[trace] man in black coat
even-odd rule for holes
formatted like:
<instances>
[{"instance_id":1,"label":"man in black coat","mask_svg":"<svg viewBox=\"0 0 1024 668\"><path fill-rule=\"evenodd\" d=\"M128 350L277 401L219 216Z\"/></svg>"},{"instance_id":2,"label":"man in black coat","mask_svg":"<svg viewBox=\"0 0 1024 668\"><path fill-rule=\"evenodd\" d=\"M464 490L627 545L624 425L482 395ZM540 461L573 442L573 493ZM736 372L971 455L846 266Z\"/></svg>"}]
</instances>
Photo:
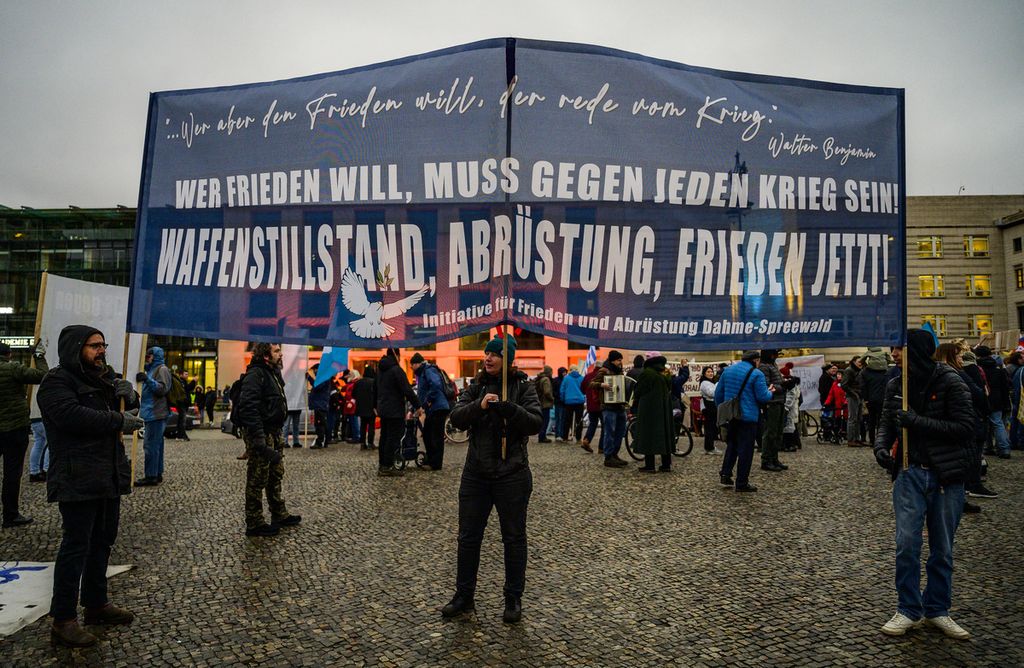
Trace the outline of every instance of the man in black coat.
<instances>
[{"instance_id":1,"label":"man in black coat","mask_svg":"<svg viewBox=\"0 0 1024 668\"><path fill-rule=\"evenodd\" d=\"M875 443L879 421L883 412L883 407L889 375L887 371L865 366L858 374L862 398L866 402L868 413L868 439L870 443Z\"/></svg>"},{"instance_id":2,"label":"man in black coat","mask_svg":"<svg viewBox=\"0 0 1024 668\"><path fill-rule=\"evenodd\" d=\"M59 366L48 373L39 387L38 402L47 434L51 457L47 480L47 501L58 503L62 519L63 538L56 558L50 615L54 618L50 636L54 643L72 647L95 645L97 638L80 627L76 618L80 591L85 624L128 624L135 618L132 613L112 605L108 600L106 574L111 549L118 532L121 496L131 492L131 468L120 437L142 428L144 421L132 412L122 412L121 404L130 409L138 405L138 396L131 383L117 377L106 363L104 335L98 330L81 324L63 328L58 341Z\"/></svg>"},{"instance_id":3,"label":"man in black coat","mask_svg":"<svg viewBox=\"0 0 1024 668\"><path fill-rule=\"evenodd\" d=\"M948 617L952 594L953 553L954 537L963 511L965 496L964 486L971 464L971 444L974 434L974 416L971 393L965 382L951 366L933 361L935 342L931 333L920 329L909 330L906 351L908 366L908 410L903 410L902 379L893 379L887 386L882 414L874 446L874 454L879 465L889 470L895 482L892 493L896 530L896 585L898 596L898 611L881 629L884 634L901 636L925 620L953 639L968 639L970 634ZM928 528L929 556L927 565L928 579L925 591L920 590L922 530ZM894 456L889 452L894 442L897 446ZM903 442L902 429L906 430L907 442ZM904 467L904 448L907 462Z\"/></svg>"},{"instance_id":4,"label":"man in black coat","mask_svg":"<svg viewBox=\"0 0 1024 668\"><path fill-rule=\"evenodd\" d=\"M360 432L359 439L362 450L373 449L375 445L376 397L376 372L373 367L368 365L364 368L363 377L356 381L352 391L352 396L356 403L356 413L360 421Z\"/></svg>"},{"instance_id":5,"label":"man in black coat","mask_svg":"<svg viewBox=\"0 0 1024 668\"><path fill-rule=\"evenodd\" d=\"M1011 408L1009 380L1004 370L999 367L988 346L978 346L974 350L979 368L984 372L989 388L989 413L985 416L989 423L989 429L994 442L997 456L1003 459L1011 458L1009 437L1006 428L1004 418Z\"/></svg>"},{"instance_id":6,"label":"man in black coat","mask_svg":"<svg viewBox=\"0 0 1024 668\"><path fill-rule=\"evenodd\" d=\"M484 369L460 395L449 419L455 428L469 431L469 443L459 491L458 560L455 597L441 610L443 617L453 617L473 610L482 539L492 508L497 508L504 547L505 581L504 589L505 605L503 620L508 624L521 620L521 599L525 585L527 554L526 518L528 501L533 489L527 450L528 438L540 431L542 413L534 385L528 382L526 375L509 368L507 393L502 400L503 365L512 366L516 349L516 341L508 333L507 360L502 357L505 346L500 338L492 339L485 348Z\"/></svg>"},{"instance_id":7,"label":"man in black coat","mask_svg":"<svg viewBox=\"0 0 1024 668\"><path fill-rule=\"evenodd\" d=\"M404 368L399 364L399 350L392 348L380 359L378 377L376 382L377 392L377 413L381 419L381 429L380 446L378 452L378 475L383 477L402 476L404 471L394 469L395 454L400 446L405 429L406 401L410 402L414 410L421 406L416 394L410 384Z\"/></svg>"},{"instance_id":8,"label":"man in black coat","mask_svg":"<svg viewBox=\"0 0 1024 668\"><path fill-rule=\"evenodd\" d=\"M281 345L261 342L254 345L252 359L242 380L235 414L241 427L248 457L245 497L246 536L275 536L281 527L294 526L300 524L301 516L289 514L282 494L282 483L284 472L283 454L284 444L282 429L287 416L287 402L281 370L282 356ZM272 522L268 525L264 520L262 501L265 492Z\"/></svg>"}]
</instances>

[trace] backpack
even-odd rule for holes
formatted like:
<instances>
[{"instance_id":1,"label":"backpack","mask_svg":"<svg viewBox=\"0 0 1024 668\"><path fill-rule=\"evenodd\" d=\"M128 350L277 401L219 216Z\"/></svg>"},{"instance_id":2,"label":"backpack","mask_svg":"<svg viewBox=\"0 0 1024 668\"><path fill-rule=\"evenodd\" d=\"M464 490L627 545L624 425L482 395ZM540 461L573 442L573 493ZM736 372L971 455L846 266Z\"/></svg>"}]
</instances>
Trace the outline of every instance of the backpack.
<instances>
[{"instance_id":1,"label":"backpack","mask_svg":"<svg viewBox=\"0 0 1024 668\"><path fill-rule=\"evenodd\" d=\"M457 390L455 385L445 370L444 370L438 366L435 366L441 377L442 382L441 384L443 393L449 404L454 401L457 395Z\"/></svg>"},{"instance_id":2,"label":"backpack","mask_svg":"<svg viewBox=\"0 0 1024 668\"><path fill-rule=\"evenodd\" d=\"M182 380L176 375L171 372L171 386L167 395L169 405L174 406L178 406L188 403L188 395Z\"/></svg>"}]
</instances>

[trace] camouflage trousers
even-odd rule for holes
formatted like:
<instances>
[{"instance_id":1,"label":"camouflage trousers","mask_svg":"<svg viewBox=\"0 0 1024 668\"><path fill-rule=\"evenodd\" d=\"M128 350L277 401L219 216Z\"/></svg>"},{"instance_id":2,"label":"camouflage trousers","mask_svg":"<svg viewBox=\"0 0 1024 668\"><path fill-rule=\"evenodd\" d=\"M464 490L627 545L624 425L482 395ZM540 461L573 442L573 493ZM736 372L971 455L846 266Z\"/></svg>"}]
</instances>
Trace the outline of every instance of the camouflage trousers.
<instances>
[{"instance_id":1,"label":"camouflage trousers","mask_svg":"<svg viewBox=\"0 0 1024 668\"><path fill-rule=\"evenodd\" d=\"M244 432L243 437L248 455L245 497L245 517L247 529L255 528L265 523L262 505L262 498L265 491L272 522L286 518L289 514L282 496L282 481L284 473L284 459L273 466L261 455L254 451L254 443L248 434ZM266 445L280 451L284 451L280 430L272 430L266 434Z\"/></svg>"}]
</instances>

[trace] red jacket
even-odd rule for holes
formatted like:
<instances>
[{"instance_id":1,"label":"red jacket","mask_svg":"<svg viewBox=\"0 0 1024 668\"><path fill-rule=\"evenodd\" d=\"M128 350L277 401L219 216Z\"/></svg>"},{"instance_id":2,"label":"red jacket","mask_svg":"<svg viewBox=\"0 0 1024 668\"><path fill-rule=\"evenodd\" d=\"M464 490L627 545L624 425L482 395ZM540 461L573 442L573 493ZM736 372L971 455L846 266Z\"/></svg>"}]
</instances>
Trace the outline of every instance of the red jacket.
<instances>
[{"instance_id":1,"label":"red jacket","mask_svg":"<svg viewBox=\"0 0 1024 668\"><path fill-rule=\"evenodd\" d=\"M600 367L595 367L584 376L581 386L585 393L586 401L586 410L589 412L598 412L602 411L601 388L593 388L590 386L597 374L597 369Z\"/></svg>"}]
</instances>

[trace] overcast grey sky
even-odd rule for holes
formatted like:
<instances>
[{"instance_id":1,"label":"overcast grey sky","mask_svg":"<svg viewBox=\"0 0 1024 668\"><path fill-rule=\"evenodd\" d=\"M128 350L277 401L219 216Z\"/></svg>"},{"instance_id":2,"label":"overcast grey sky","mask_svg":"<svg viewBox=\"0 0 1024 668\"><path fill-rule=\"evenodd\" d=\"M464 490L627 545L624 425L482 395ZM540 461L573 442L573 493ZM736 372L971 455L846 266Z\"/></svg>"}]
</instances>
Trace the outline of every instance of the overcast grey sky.
<instances>
[{"instance_id":1,"label":"overcast grey sky","mask_svg":"<svg viewBox=\"0 0 1024 668\"><path fill-rule=\"evenodd\" d=\"M920 1L659 2L520 0L513 2L311 2L113 1L71 2L0 0L0 205L42 207L136 205L149 92L272 80L343 69L492 37L509 36L597 44L703 67L907 89L907 190L910 195L957 194L1010 194L1024 192L1024 0Z\"/></svg>"}]
</instances>

